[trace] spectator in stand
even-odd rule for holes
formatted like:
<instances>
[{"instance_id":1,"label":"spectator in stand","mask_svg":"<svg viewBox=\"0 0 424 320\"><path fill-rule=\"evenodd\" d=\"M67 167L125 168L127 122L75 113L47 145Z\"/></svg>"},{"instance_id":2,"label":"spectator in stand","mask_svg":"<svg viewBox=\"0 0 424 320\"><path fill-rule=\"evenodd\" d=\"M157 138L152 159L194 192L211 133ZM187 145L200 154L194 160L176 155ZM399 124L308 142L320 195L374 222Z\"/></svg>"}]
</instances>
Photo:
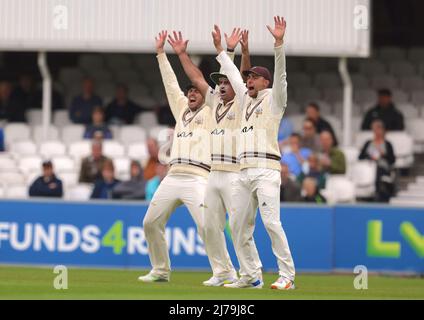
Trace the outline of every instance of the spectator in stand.
<instances>
[{"instance_id":1,"label":"spectator in stand","mask_svg":"<svg viewBox=\"0 0 424 320\"><path fill-rule=\"evenodd\" d=\"M62 198L63 192L62 181L58 179L54 173L53 166L51 161L45 161L42 165L43 175L38 178L32 183L30 187L29 192L30 197L51 197Z\"/></svg>"},{"instance_id":2,"label":"spectator in stand","mask_svg":"<svg viewBox=\"0 0 424 320\"><path fill-rule=\"evenodd\" d=\"M297 179L300 184L302 184L304 179L308 177L314 178L316 180L319 191L320 190L325 188L326 179L326 175L325 174L322 170L320 166L318 154L313 153L308 156L306 165L303 166L302 171L302 172Z\"/></svg>"},{"instance_id":3,"label":"spectator in stand","mask_svg":"<svg viewBox=\"0 0 424 320\"><path fill-rule=\"evenodd\" d=\"M287 164L290 173L294 175L297 178L302 171L302 167L304 163L310 154L312 150L305 148L300 148L300 134L294 133L290 136L289 140L290 152L283 153L282 157L281 162Z\"/></svg>"},{"instance_id":4,"label":"spectator in stand","mask_svg":"<svg viewBox=\"0 0 424 320\"><path fill-rule=\"evenodd\" d=\"M168 104L164 104L156 107L155 110L158 121L158 124L162 125L166 125L172 127L176 126L176 122L174 117Z\"/></svg>"},{"instance_id":5,"label":"spectator in stand","mask_svg":"<svg viewBox=\"0 0 424 320\"><path fill-rule=\"evenodd\" d=\"M25 107L23 103L17 98L12 95L12 84L8 81L0 81L0 120L6 120L10 122L26 122L25 111Z\"/></svg>"},{"instance_id":6,"label":"spectator in stand","mask_svg":"<svg viewBox=\"0 0 424 320\"><path fill-rule=\"evenodd\" d=\"M294 131L293 124L288 118L283 117L280 123L280 125L278 135L278 140L281 151L289 142L289 138L293 132Z\"/></svg>"},{"instance_id":7,"label":"spectator in stand","mask_svg":"<svg viewBox=\"0 0 424 320\"><path fill-rule=\"evenodd\" d=\"M74 123L81 124L91 124L91 118L93 110L96 106L103 106L102 100L99 96L95 95L94 90L94 80L90 78L84 78L82 85L82 94L73 98L70 108L70 118Z\"/></svg>"},{"instance_id":8,"label":"spectator in stand","mask_svg":"<svg viewBox=\"0 0 424 320\"><path fill-rule=\"evenodd\" d=\"M116 89L115 98L112 102L110 102L106 108L106 121L110 124L116 124L120 125L125 124L133 124L136 116L140 112L145 110L128 98L128 87L123 84L119 84Z\"/></svg>"},{"instance_id":9,"label":"spectator in stand","mask_svg":"<svg viewBox=\"0 0 424 320\"><path fill-rule=\"evenodd\" d=\"M121 182L115 178L114 168L113 161L108 159L104 164L101 173L101 179L96 180L92 194L90 198L93 199L112 199L112 195L113 189Z\"/></svg>"},{"instance_id":10,"label":"spectator in stand","mask_svg":"<svg viewBox=\"0 0 424 320\"><path fill-rule=\"evenodd\" d=\"M319 190L317 186L317 182L314 178L310 177L308 177L303 180L302 187L303 202L313 203L320 204L325 204L326 202L326 198L320 194Z\"/></svg>"},{"instance_id":11,"label":"spectator in stand","mask_svg":"<svg viewBox=\"0 0 424 320\"><path fill-rule=\"evenodd\" d=\"M319 152L321 148L320 144L320 140L315 123L314 121L308 118L303 121L303 134L301 137L301 147L310 149L314 152Z\"/></svg>"},{"instance_id":12,"label":"spectator in stand","mask_svg":"<svg viewBox=\"0 0 424 320\"><path fill-rule=\"evenodd\" d=\"M330 123L323 118L322 117L321 118L319 105L316 103L312 102L307 105L306 110L306 118L312 120L315 124L316 129L318 133L320 133L325 130L325 131L329 131L332 135L335 147L336 145L337 147L338 143L337 138L333 129Z\"/></svg>"},{"instance_id":13,"label":"spectator in stand","mask_svg":"<svg viewBox=\"0 0 424 320\"><path fill-rule=\"evenodd\" d=\"M392 98L392 92L388 89L382 89L378 91L378 102L376 106L368 111L365 116L362 123L361 130L371 130L371 125L375 119L379 119L383 122L385 127L387 131L399 131L404 130L404 119L402 113L397 109L393 103Z\"/></svg>"},{"instance_id":14,"label":"spectator in stand","mask_svg":"<svg viewBox=\"0 0 424 320\"><path fill-rule=\"evenodd\" d=\"M283 163L281 163L281 176L280 197L280 201L283 202L300 202L301 200L301 193L300 186L290 175L289 169L287 165Z\"/></svg>"},{"instance_id":15,"label":"spectator in stand","mask_svg":"<svg viewBox=\"0 0 424 320\"><path fill-rule=\"evenodd\" d=\"M91 125L87 125L85 130L84 137L86 139L91 139L95 138L100 140L105 139L112 139L112 133L104 121L104 111L102 107L98 106L93 109L92 118L92 123Z\"/></svg>"},{"instance_id":16,"label":"spectator in stand","mask_svg":"<svg viewBox=\"0 0 424 320\"><path fill-rule=\"evenodd\" d=\"M320 134L321 149L320 160L320 165L324 172L331 174L345 174L346 170L346 162L345 157L343 152L334 145L333 137L330 131L322 131Z\"/></svg>"},{"instance_id":17,"label":"spectator in stand","mask_svg":"<svg viewBox=\"0 0 424 320\"><path fill-rule=\"evenodd\" d=\"M4 152L5 151L4 138L4 133L3 128L0 127L0 152Z\"/></svg>"},{"instance_id":18,"label":"spectator in stand","mask_svg":"<svg viewBox=\"0 0 424 320\"><path fill-rule=\"evenodd\" d=\"M159 162L159 147L158 143L155 139L151 138L148 138L146 144L147 142L147 147L149 155L149 159L144 169L144 179L147 181L153 178L156 174L156 167Z\"/></svg>"},{"instance_id":19,"label":"spectator in stand","mask_svg":"<svg viewBox=\"0 0 424 320\"><path fill-rule=\"evenodd\" d=\"M80 172L79 178L79 182L84 183L94 183L97 179L101 178L101 174L102 168L105 162L109 159L102 154L102 145L101 141L95 140L92 143L92 154L89 156L83 159Z\"/></svg>"},{"instance_id":20,"label":"spectator in stand","mask_svg":"<svg viewBox=\"0 0 424 320\"><path fill-rule=\"evenodd\" d=\"M115 186L112 192L113 199L136 199L141 200L145 199L146 182L144 179L143 170L139 162L132 160L130 167L130 180L122 182Z\"/></svg>"},{"instance_id":21,"label":"spectator in stand","mask_svg":"<svg viewBox=\"0 0 424 320\"><path fill-rule=\"evenodd\" d=\"M376 162L377 166L376 179L376 202L388 202L393 195L395 190L395 174L394 165L396 160L392 144L385 139L385 129L383 121L377 119L373 121L372 125L371 125L374 136L372 140L367 141L363 147L359 156L359 160L370 160Z\"/></svg>"},{"instance_id":22,"label":"spectator in stand","mask_svg":"<svg viewBox=\"0 0 424 320\"><path fill-rule=\"evenodd\" d=\"M39 107L41 102L38 98L38 94L36 86L31 76L27 74L24 74L20 76L18 85L15 88L12 93L12 97L16 99L20 102L22 108L26 110Z\"/></svg>"},{"instance_id":23,"label":"spectator in stand","mask_svg":"<svg viewBox=\"0 0 424 320\"><path fill-rule=\"evenodd\" d=\"M146 200L150 200L149 201L153 198L154 194L159 186L161 182L165 177L168 171L168 166L160 163L157 163L155 167L155 176L148 180L146 186Z\"/></svg>"}]
</instances>

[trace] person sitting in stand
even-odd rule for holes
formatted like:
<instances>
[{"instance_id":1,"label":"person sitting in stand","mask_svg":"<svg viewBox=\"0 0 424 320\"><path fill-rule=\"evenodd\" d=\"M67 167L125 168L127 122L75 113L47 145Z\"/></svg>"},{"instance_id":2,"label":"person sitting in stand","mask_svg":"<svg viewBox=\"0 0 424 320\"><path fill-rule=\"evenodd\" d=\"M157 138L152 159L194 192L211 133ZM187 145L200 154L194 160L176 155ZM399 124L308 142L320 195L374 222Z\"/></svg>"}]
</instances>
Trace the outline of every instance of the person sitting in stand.
<instances>
[{"instance_id":1,"label":"person sitting in stand","mask_svg":"<svg viewBox=\"0 0 424 320\"><path fill-rule=\"evenodd\" d=\"M302 196L303 202L321 204L325 204L326 202L326 198L320 194L320 193L318 189L317 182L314 178L308 177L303 180L302 187Z\"/></svg>"},{"instance_id":2,"label":"person sitting in stand","mask_svg":"<svg viewBox=\"0 0 424 320\"><path fill-rule=\"evenodd\" d=\"M102 178L97 180L90 198L93 199L112 199L112 192L114 188L120 181L115 178L114 167L112 160L107 160L104 164L102 170Z\"/></svg>"},{"instance_id":3,"label":"person sitting in stand","mask_svg":"<svg viewBox=\"0 0 424 320\"><path fill-rule=\"evenodd\" d=\"M111 130L108 127L104 121L104 112L102 106L98 106L93 109L92 118L92 124L88 125L87 126L85 130L84 136L84 139L94 139L94 138L102 140L103 139L111 139L113 138Z\"/></svg>"},{"instance_id":4,"label":"person sitting in stand","mask_svg":"<svg viewBox=\"0 0 424 320\"><path fill-rule=\"evenodd\" d=\"M29 197L50 197L61 198L63 195L63 190L62 181L56 177L53 169L53 165L51 161L43 161L42 166L43 174L32 183L29 189Z\"/></svg>"}]
</instances>

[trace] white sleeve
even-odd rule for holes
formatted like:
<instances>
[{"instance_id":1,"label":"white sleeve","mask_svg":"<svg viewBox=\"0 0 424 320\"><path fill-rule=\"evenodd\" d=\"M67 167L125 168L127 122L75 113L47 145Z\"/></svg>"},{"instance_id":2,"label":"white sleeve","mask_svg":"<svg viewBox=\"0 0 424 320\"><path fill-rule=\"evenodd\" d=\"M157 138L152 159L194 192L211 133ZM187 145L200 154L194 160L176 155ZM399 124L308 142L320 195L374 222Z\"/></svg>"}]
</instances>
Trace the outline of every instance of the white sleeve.
<instances>
[{"instance_id":1,"label":"white sleeve","mask_svg":"<svg viewBox=\"0 0 424 320\"><path fill-rule=\"evenodd\" d=\"M213 108L215 94L216 94L215 90L209 86L205 97L205 103L208 107Z\"/></svg>"},{"instance_id":2,"label":"white sleeve","mask_svg":"<svg viewBox=\"0 0 424 320\"><path fill-rule=\"evenodd\" d=\"M241 75L240 72L226 52L222 51L217 57L217 61L220 63L222 72L227 75L228 78L236 94L236 98L239 100L240 106L243 106L244 99L246 94L246 87Z\"/></svg>"},{"instance_id":3,"label":"white sleeve","mask_svg":"<svg viewBox=\"0 0 424 320\"><path fill-rule=\"evenodd\" d=\"M287 82L286 65L285 54L284 49L282 45L274 48L275 54L274 78L273 81L272 94L271 109L274 114L284 114L287 104Z\"/></svg>"}]
</instances>

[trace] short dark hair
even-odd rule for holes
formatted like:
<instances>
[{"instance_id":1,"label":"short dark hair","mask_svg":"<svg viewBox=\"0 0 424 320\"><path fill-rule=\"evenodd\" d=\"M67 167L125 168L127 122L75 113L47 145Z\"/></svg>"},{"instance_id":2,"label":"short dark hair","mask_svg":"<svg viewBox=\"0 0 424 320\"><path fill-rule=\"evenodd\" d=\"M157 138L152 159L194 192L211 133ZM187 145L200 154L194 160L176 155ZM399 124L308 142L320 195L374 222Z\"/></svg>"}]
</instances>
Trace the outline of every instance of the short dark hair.
<instances>
[{"instance_id":1,"label":"short dark hair","mask_svg":"<svg viewBox=\"0 0 424 320\"><path fill-rule=\"evenodd\" d=\"M314 108L318 113L320 110L320 109L319 105L315 102L312 102L308 103L307 107L311 107Z\"/></svg>"},{"instance_id":2,"label":"short dark hair","mask_svg":"<svg viewBox=\"0 0 424 320\"><path fill-rule=\"evenodd\" d=\"M387 96L391 97L392 95L392 93L390 89L384 88L383 89L379 89L378 91L378 95L381 96Z\"/></svg>"},{"instance_id":3,"label":"short dark hair","mask_svg":"<svg viewBox=\"0 0 424 320\"><path fill-rule=\"evenodd\" d=\"M292 133L290 136L290 137L294 137L299 139L300 141L301 139L301 135L300 134L295 132L296 133Z\"/></svg>"},{"instance_id":4,"label":"short dark hair","mask_svg":"<svg viewBox=\"0 0 424 320\"><path fill-rule=\"evenodd\" d=\"M303 122L310 122L316 130L317 128L316 124L312 119L308 117L304 119Z\"/></svg>"}]
</instances>

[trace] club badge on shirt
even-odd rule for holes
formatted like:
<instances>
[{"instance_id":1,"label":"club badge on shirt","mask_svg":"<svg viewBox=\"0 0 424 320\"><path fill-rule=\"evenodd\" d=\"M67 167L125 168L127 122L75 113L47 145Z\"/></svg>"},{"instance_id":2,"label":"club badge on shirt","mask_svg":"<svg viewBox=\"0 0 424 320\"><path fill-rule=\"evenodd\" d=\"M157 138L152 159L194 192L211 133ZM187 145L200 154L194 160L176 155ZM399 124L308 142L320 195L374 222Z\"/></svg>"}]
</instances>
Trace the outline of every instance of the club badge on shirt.
<instances>
[{"instance_id":1,"label":"club badge on shirt","mask_svg":"<svg viewBox=\"0 0 424 320\"><path fill-rule=\"evenodd\" d=\"M227 119L230 120L234 120L235 118L235 112L233 111L229 112L227 115Z\"/></svg>"},{"instance_id":2,"label":"club badge on shirt","mask_svg":"<svg viewBox=\"0 0 424 320\"><path fill-rule=\"evenodd\" d=\"M203 117L199 116L200 117L196 117L195 122L195 124L199 125L203 124Z\"/></svg>"},{"instance_id":3,"label":"club badge on shirt","mask_svg":"<svg viewBox=\"0 0 424 320\"><path fill-rule=\"evenodd\" d=\"M263 113L263 111L262 107L257 107L259 108L256 108L254 112L256 116L257 117Z\"/></svg>"}]
</instances>

